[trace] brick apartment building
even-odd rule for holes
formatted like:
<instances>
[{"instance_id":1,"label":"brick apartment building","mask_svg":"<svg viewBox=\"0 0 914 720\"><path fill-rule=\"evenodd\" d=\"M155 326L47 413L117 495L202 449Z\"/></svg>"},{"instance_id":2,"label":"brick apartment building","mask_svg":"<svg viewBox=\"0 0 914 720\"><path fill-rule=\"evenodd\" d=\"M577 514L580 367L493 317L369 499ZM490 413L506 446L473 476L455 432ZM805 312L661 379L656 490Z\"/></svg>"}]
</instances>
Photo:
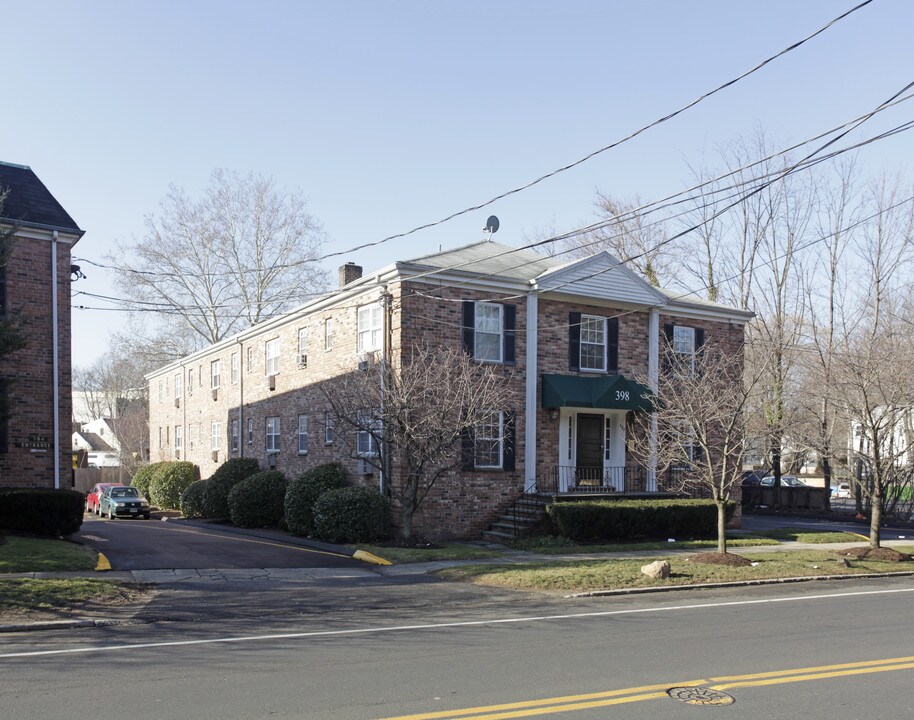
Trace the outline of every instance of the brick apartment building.
<instances>
[{"instance_id":1,"label":"brick apartment building","mask_svg":"<svg viewBox=\"0 0 914 720\"><path fill-rule=\"evenodd\" d=\"M198 464L205 479L228 457L252 456L293 476L314 465L340 459L359 483L379 483L371 467L349 456L334 434L333 419L318 389L321 380L353 370L374 352L401 353L420 343L462 346L480 361L511 366L520 406L499 411L486 458L471 469L457 469L438 481L415 515L414 530L427 538L476 537L525 490L572 492L584 482L622 493L656 493L656 474L636 462L625 447L631 413L644 412L646 388L634 378L657 380L662 339L669 338L678 352L694 353L702 343L721 343L733 354L742 356L744 326L753 314L714 303L677 299L675 294L652 287L605 252L569 263L488 241L393 264L364 277L361 268L351 263L340 269L340 289L149 374L151 459L187 459ZM384 306L379 302L385 291L393 300Z\"/></svg>"},{"instance_id":2,"label":"brick apartment building","mask_svg":"<svg viewBox=\"0 0 914 720\"><path fill-rule=\"evenodd\" d=\"M0 162L0 196L6 194L0 205L0 229L7 232L12 228L14 237L11 257L6 268L0 268L0 314L20 317L27 336L26 348L0 359L0 375L7 383L11 416L5 421L0 420L0 486L69 488L71 484L71 330L70 313L71 249L84 233L29 167Z\"/></svg>"}]
</instances>

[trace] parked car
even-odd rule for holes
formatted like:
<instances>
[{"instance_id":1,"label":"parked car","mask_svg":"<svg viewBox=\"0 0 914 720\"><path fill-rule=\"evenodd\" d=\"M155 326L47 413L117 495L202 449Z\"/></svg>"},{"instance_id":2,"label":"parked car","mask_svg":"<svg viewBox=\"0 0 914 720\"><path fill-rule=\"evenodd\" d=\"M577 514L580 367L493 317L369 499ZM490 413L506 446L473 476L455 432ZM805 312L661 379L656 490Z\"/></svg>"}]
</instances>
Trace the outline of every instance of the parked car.
<instances>
[{"instance_id":1,"label":"parked car","mask_svg":"<svg viewBox=\"0 0 914 720\"><path fill-rule=\"evenodd\" d=\"M100 515L106 515L110 519L117 517L137 517L141 516L145 519L150 519L150 508L147 499L142 496L137 488L130 486L114 485L105 489L100 499Z\"/></svg>"},{"instance_id":2,"label":"parked car","mask_svg":"<svg viewBox=\"0 0 914 720\"><path fill-rule=\"evenodd\" d=\"M839 483L841 484L831 486L830 490L832 498L850 498L851 496L850 486L846 483Z\"/></svg>"},{"instance_id":3,"label":"parked car","mask_svg":"<svg viewBox=\"0 0 914 720\"><path fill-rule=\"evenodd\" d=\"M807 487L807 485L795 476L783 475L780 479L780 486L789 488L793 487L797 488L802 487ZM766 476L760 482L761 486L766 486L770 487L774 486L775 482L774 476Z\"/></svg>"},{"instance_id":4,"label":"parked car","mask_svg":"<svg viewBox=\"0 0 914 720\"><path fill-rule=\"evenodd\" d=\"M761 484L761 476L759 473L751 471L743 471L742 476L741 484L743 487L758 486Z\"/></svg>"},{"instance_id":5,"label":"parked car","mask_svg":"<svg viewBox=\"0 0 914 720\"><path fill-rule=\"evenodd\" d=\"M100 500L104 490L117 484L118 483L96 483L86 495L85 508L86 512L91 512L97 515L100 514Z\"/></svg>"}]
</instances>

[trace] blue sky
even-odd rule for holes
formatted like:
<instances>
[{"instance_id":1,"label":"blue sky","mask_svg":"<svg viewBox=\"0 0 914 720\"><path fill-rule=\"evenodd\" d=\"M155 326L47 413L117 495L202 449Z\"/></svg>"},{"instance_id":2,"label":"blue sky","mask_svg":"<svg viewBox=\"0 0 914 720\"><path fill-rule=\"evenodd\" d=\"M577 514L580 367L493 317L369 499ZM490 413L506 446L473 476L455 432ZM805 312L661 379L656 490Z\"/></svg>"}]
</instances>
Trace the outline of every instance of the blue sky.
<instances>
[{"instance_id":1,"label":"blue sky","mask_svg":"<svg viewBox=\"0 0 914 720\"><path fill-rule=\"evenodd\" d=\"M114 242L142 234L144 215L154 211L172 183L197 194L216 167L269 174L283 187L302 191L330 237L328 251L343 250L424 224L497 195L587 154L666 114L804 36L855 4L851 1L681 2L492 1L430 2L56 2L33 0L28 3L3 2L5 108L0 117L0 160L30 165L86 232L74 255L102 262ZM689 185L689 169L712 157L716 147L763 128L777 148L869 111L911 80L914 5L906 0L876 0L816 39L686 113L554 179L435 229L327 261L330 271L349 259L370 270L393 261L478 240L488 214L500 217L499 241L515 245L540 228L567 230L592 221L595 192L651 200ZM108 332L124 323L123 313L73 310L73 362L88 365L104 351ZM864 151L860 159L868 171L905 170L913 139L904 135ZM107 272L84 265L88 277L73 287L111 295ZM869 132L905 122L911 112L905 105L869 128Z\"/></svg>"}]
</instances>

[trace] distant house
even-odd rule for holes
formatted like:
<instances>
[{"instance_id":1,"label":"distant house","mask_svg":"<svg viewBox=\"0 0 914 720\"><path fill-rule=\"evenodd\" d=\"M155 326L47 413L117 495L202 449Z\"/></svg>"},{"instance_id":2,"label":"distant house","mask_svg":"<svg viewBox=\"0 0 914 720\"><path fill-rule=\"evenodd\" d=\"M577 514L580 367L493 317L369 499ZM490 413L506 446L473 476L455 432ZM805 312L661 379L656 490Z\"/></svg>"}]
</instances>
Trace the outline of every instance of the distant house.
<instances>
[{"instance_id":1,"label":"distant house","mask_svg":"<svg viewBox=\"0 0 914 720\"><path fill-rule=\"evenodd\" d=\"M73 432L73 451L85 451L88 467L116 467L120 465L120 443L114 431L114 425L112 420L108 418L100 418L83 424Z\"/></svg>"},{"instance_id":2,"label":"distant house","mask_svg":"<svg viewBox=\"0 0 914 720\"><path fill-rule=\"evenodd\" d=\"M656 289L606 252L568 263L491 241L393 263L364 277L360 267L351 263L341 267L338 290L148 374L151 460L182 459L196 463L206 478L227 458L247 456L294 476L317 464L341 460L358 484L379 484L378 472L363 458L377 452L367 440L354 458L346 450L320 388L322 380L363 369L383 355L404 357L420 343L461 348L477 362L499 366L516 390L517 404L481 414L471 439L462 450L462 464L433 487L414 518L414 530L429 538L478 537L524 493L568 494L601 492L618 496L648 496L666 490L656 468L638 461L629 447L635 414L650 412L649 389L640 383L656 384L664 350L694 357L707 343L741 359L745 326L753 313ZM399 482L396 459L389 480ZM378 303L385 292L392 302Z\"/></svg>"},{"instance_id":3,"label":"distant house","mask_svg":"<svg viewBox=\"0 0 914 720\"><path fill-rule=\"evenodd\" d=\"M29 167L0 162L0 193L6 193L0 212L0 229L13 231L14 243L8 267L0 269L0 315L22 317L28 346L0 360L0 376L7 381L10 403L10 416L0 423L0 486L64 488L71 485L71 326L70 317L71 247L85 234Z\"/></svg>"}]
</instances>

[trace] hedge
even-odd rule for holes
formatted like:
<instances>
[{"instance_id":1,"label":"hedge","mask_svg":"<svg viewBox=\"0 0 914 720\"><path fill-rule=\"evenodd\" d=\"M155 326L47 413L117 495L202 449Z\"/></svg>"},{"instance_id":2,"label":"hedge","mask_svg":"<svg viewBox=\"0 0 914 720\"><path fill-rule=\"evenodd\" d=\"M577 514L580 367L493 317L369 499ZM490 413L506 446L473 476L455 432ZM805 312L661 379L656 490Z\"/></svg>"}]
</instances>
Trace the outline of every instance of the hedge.
<instances>
[{"instance_id":1,"label":"hedge","mask_svg":"<svg viewBox=\"0 0 914 720\"><path fill-rule=\"evenodd\" d=\"M317 537L334 543L347 542L373 542L388 538L390 529L390 503L375 487L359 486L330 490L322 494L313 505L315 533Z\"/></svg>"},{"instance_id":2,"label":"hedge","mask_svg":"<svg viewBox=\"0 0 914 720\"><path fill-rule=\"evenodd\" d=\"M150 483L160 468L168 462L158 462L149 464L138 469L131 480L131 484L138 489L140 493L148 499L150 499Z\"/></svg>"},{"instance_id":3,"label":"hedge","mask_svg":"<svg viewBox=\"0 0 914 720\"><path fill-rule=\"evenodd\" d=\"M198 518L203 517L203 497L208 481L209 480L197 480L189 485L182 494L180 500L180 509L184 518Z\"/></svg>"},{"instance_id":4,"label":"hedge","mask_svg":"<svg viewBox=\"0 0 914 720\"><path fill-rule=\"evenodd\" d=\"M3 488L0 492L0 528L39 535L53 537L70 535L80 529L83 519L85 496L81 493L71 489Z\"/></svg>"},{"instance_id":5,"label":"hedge","mask_svg":"<svg viewBox=\"0 0 914 720\"><path fill-rule=\"evenodd\" d=\"M199 469L193 463L186 461L171 461L159 464L149 484L149 493L147 497L153 505L161 509L179 509L182 494L192 483L199 479Z\"/></svg>"},{"instance_id":6,"label":"hedge","mask_svg":"<svg viewBox=\"0 0 914 720\"><path fill-rule=\"evenodd\" d=\"M715 537L717 532L717 508L713 501L700 499L662 500L577 501L554 503L547 506L547 513L557 534L578 541L621 540L641 537L668 538ZM734 505L729 503L727 509L727 519L732 516Z\"/></svg>"},{"instance_id":7,"label":"hedge","mask_svg":"<svg viewBox=\"0 0 914 720\"><path fill-rule=\"evenodd\" d=\"M259 462L254 458L233 458L224 462L210 477L203 496L203 516L207 518L224 519L230 516L228 501L229 493L236 484L260 471Z\"/></svg>"},{"instance_id":8,"label":"hedge","mask_svg":"<svg viewBox=\"0 0 914 720\"><path fill-rule=\"evenodd\" d=\"M228 494L228 506L231 520L237 527L278 527L283 517L287 480L281 471L272 470L257 473L237 483Z\"/></svg>"},{"instance_id":9,"label":"hedge","mask_svg":"<svg viewBox=\"0 0 914 720\"><path fill-rule=\"evenodd\" d=\"M343 487L347 478L347 472L341 463L335 462L311 468L300 476L290 481L286 491L284 506L286 524L290 532L301 535L314 535L314 523L313 506L317 499L325 492Z\"/></svg>"}]
</instances>

